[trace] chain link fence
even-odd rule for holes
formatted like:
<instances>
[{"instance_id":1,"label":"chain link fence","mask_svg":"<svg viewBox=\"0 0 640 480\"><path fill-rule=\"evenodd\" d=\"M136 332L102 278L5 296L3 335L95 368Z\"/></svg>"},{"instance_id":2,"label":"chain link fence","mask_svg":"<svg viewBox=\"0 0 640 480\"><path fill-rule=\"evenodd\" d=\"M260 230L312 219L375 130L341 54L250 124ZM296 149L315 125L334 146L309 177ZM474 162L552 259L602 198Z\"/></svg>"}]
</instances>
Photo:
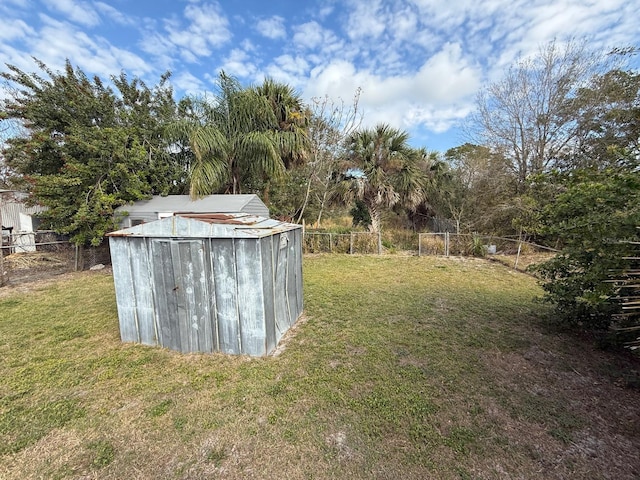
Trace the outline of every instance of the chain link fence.
<instances>
[{"instance_id":1,"label":"chain link fence","mask_svg":"<svg viewBox=\"0 0 640 480\"><path fill-rule=\"evenodd\" d=\"M493 236L445 233L419 233L396 230L390 232L376 233L355 231L338 233L305 231L303 238L303 253L308 254L328 253L343 254L377 255L401 252L405 254L423 256L467 256L486 257L524 271L529 265L549 259L556 250L518 239ZM99 265L111 265L109 246L106 241L98 247L77 247L69 243L68 239L49 231L31 233L4 234L2 238L2 256L4 283L19 283L48 276L74 271L86 270Z\"/></svg>"},{"instance_id":2,"label":"chain link fence","mask_svg":"<svg viewBox=\"0 0 640 480\"><path fill-rule=\"evenodd\" d=\"M529 242L519 238L512 238L471 234L456 234L445 232L447 233L420 233L418 237L418 255L445 256L465 256L486 257L519 270L526 270L530 265L544 261L556 254L558 250Z\"/></svg>"},{"instance_id":3,"label":"chain link fence","mask_svg":"<svg viewBox=\"0 0 640 480\"><path fill-rule=\"evenodd\" d=\"M530 265L546 260L555 254L555 249L528 242L522 239L472 234L436 233L416 233L408 231L392 231L380 233L362 232L347 232L339 233L304 231L303 250L305 254L324 253L357 254L378 254L402 252L420 256L462 256L485 257L523 271Z\"/></svg>"},{"instance_id":4,"label":"chain link fence","mask_svg":"<svg viewBox=\"0 0 640 480\"><path fill-rule=\"evenodd\" d=\"M383 251L381 233L359 232L340 233L320 232L313 232L305 231L303 245L303 253L307 254L320 253L368 254L382 254Z\"/></svg>"},{"instance_id":5,"label":"chain link fence","mask_svg":"<svg viewBox=\"0 0 640 480\"><path fill-rule=\"evenodd\" d=\"M110 256L109 247L107 241L97 247L77 247L69 242L68 238L51 231L38 231L26 233L13 233L3 232L1 250L2 251L0 277L0 284L16 284L45 278L69 272L89 269L100 264L105 265L110 265Z\"/></svg>"}]
</instances>

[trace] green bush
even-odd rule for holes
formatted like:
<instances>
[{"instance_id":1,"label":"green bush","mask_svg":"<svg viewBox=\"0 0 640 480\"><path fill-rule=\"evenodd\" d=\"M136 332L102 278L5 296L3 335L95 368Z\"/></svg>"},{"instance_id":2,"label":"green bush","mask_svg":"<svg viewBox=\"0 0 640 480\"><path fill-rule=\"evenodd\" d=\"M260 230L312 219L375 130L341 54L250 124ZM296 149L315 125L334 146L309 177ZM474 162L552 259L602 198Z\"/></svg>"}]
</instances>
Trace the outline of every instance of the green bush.
<instances>
[{"instance_id":1,"label":"green bush","mask_svg":"<svg viewBox=\"0 0 640 480\"><path fill-rule=\"evenodd\" d=\"M541 211L541 233L558 238L562 246L562 252L557 256L533 269L541 278L546 300L555 306L555 322L567 326L577 326L588 329L603 329L611 325L612 315L620 311L620 305L613 300L617 293L615 284L609 281L612 275L622 271L626 264L624 257L633 255L633 246L627 241L636 239L640 222L640 179L636 169L627 167L623 169L591 170L579 170L566 175L552 175L547 177L547 182L553 182L561 193Z\"/></svg>"}]
</instances>

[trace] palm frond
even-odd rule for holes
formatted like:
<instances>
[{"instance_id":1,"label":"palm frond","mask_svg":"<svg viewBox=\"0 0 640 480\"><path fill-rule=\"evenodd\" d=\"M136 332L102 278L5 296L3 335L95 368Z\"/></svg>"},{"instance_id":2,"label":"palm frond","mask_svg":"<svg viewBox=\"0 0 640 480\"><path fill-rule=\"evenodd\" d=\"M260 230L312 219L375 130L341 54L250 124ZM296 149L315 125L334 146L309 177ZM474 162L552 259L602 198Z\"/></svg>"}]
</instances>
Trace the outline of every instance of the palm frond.
<instances>
[{"instance_id":1,"label":"palm frond","mask_svg":"<svg viewBox=\"0 0 640 480\"><path fill-rule=\"evenodd\" d=\"M193 163L190 175L190 196L195 199L217 192L228 180L229 176L228 162L224 158L213 156L209 156L201 161Z\"/></svg>"},{"instance_id":2,"label":"palm frond","mask_svg":"<svg viewBox=\"0 0 640 480\"><path fill-rule=\"evenodd\" d=\"M285 168L283 161L279 154L277 146L272 132L266 132L254 131L244 135L238 139L236 149L238 162L245 170L250 171L257 175L265 175L269 177L278 178L284 174Z\"/></svg>"}]
</instances>

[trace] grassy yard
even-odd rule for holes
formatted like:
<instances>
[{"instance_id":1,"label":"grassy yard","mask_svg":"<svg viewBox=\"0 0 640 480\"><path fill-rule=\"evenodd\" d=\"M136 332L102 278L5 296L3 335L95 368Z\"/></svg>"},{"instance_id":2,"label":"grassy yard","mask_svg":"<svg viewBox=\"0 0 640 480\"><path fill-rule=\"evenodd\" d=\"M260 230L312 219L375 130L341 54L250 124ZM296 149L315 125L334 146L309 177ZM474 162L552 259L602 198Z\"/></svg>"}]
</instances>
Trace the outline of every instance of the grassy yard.
<instances>
[{"instance_id":1,"label":"grassy yard","mask_svg":"<svg viewBox=\"0 0 640 480\"><path fill-rule=\"evenodd\" d=\"M0 479L230 479L263 478L300 479L478 479L539 478L631 479L640 478L640 392L625 387L624 374L639 366L631 360L597 351L589 344L545 329L541 320L544 307L534 300L540 293L533 278L485 260L404 257L356 257L336 255L304 258L306 315L286 338L285 348L276 356L256 359L221 355L183 355L165 350L120 343L111 275L107 273L84 273L0 297Z\"/></svg>"}]
</instances>

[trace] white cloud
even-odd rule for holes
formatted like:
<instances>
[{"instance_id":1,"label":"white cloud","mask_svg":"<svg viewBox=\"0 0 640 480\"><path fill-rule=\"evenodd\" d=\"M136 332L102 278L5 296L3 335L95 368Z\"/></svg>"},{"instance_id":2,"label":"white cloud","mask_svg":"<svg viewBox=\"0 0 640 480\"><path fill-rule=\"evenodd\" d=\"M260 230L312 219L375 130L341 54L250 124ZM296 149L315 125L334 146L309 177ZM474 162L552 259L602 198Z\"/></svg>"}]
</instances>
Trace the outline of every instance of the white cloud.
<instances>
[{"instance_id":1,"label":"white cloud","mask_svg":"<svg viewBox=\"0 0 640 480\"><path fill-rule=\"evenodd\" d=\"M433 0L317 0L284 10L274 1L260 18L229 2L210 0L187 0L171 3L169 17L129 17L125 13L132 2L105 0L0 0L0 58L29 72L35 69L29 57L33 54L55 69L63 67L65 56L90 74L111 75L125 69L140 76L171 69L174 73L173 82L178 90L200 93L220 67L243 81L258 82L267 75L304 91L306 97L325 95L351 99L358 86L363 88L361 100L369 124L382 120L407 129L442 131L460 121L472 109L472 96L483 81L499 79L503 72L520 55L536 53L540 46L557 37L559 44L569 36L590 38L589 48L637 45L640 38L636 18L640 0ZM91 29L102 21L113 32L123 38L101 38ZM39 5L47 5L54 19L40 14L47 9Z\"/></svg>"},{"instance_id":2,"label":"white cloud","mask_svg":"<svg viewBox=\"0 0 640 480\"><path fill-rule=\"evenodd\" d=\"M286 29L284 23L284 18L280 16L273 16L269 18L263 19L258 21L255 27L258 32L263 36L270 39L282 39L286 38Z\"/></svg>"},{"instance_id":3,"label":"white cloud","mask_svg":"<svg viewBox=\"0 0 640 480\"><path fill-rule=\"evenodd\" d=\"M96 8L99 12L118 24L125 26L132 26L136 25L136 19L123 14L123 13L112 6L107 4L103 2L95 2L94 4Z\"/></svg>"},{"instance_id":4,"label":"white cloud","mask_svg":"<svg viewBox=\"0 0 640 480\"><path fill-rule=\"evenodd\" d=\"M4 19L4 20L8 20L17 16L19 11L27 11L29 8L29 0L5 0L2 2L0 2L0 13Z\"/></svg>"},{"instance_id":5,"label":"white cloud","mask_svg":"<svg viewBox=\"0 0 640 480\"><path fill-rule=\"evenodd\" d=\"M221 69L225 71L228 75L239 77L247 78L254 75L256 73L257 69L250 59L248 54L244 50L236 48L232 50L224 60Z\"/></svg>"},{"instance_id":6,"label":"white cloud","mask_svg":"<svg viewBox=\"0 0 640 480\"><path fill-rule=\"evenodd\" d=\"M140 43L140 48L145 52L155 56L161 56L168 53L172 50L174 50L174 45L164 36L148 31L143 35L143 39Z\"/></svg>"},{"instance_id":7,"label":"white cloud","mask_svg":"<svg viewBox=\"0 0 640 480\"><path fill-rule=\"evenodd\" d=\"M382 35L386 28L385 22L386 14L381 10L383 7L381 0L372 0L365 2L350 2L354 7L352 11L348 16L346 23L346 32L350 39L372 38L374 39Z\"/></svg>"},{"instance_id":8,"label":"white cloud","mask_svg":"<svg viewBox=\"0 0 640 480\"><path fill-rule=\"evenodd\" d=\"M287 54L275 58L273 63L268 66L265 70L266 75L278 81L286 83L295 88L301 88L306 82L310 66L306 59L300 56L294 56Z\"/></svg>"},{"instance_id":9,"label":"white cloud","mask_svg":"<svg viewBox=\"0 0 640 480\"><path fill-rule=\"evenodd\" d=\"M87 26L97 26L100 22L100 17L92 6L87 2L71 0L57 0L53 2L46 2L48 8L66 15L67 19L75 23Z\"/></svg>"},{"instance_id":10,"label":"white cloud","mask_svg":"<svg viewBox=\"0 0 640 480\"><path fill-rule=\"evenodd\" d=\"M283 55L276 58L275 62L278 67L288 72L298 75L302 75L306 73L309 68L309 64L303 57L299 56L294 56L288 55Z\"/></svg>"},{"instance_id":11,"label":"white cloud","mask_svg":"<svg viewBox=\"0 0 640 480\"><path fill-rule=\"evenodd\" d=\"M317 21L313 21L298 25L293 27L294 33L292 41L294 48L301 49L313 50L321 48L326 48L330 45L337 43L339 41L335 34L331 31L322 27Z\"/></svg>"},{"instance_id":12,"label":"white cloud","mask_svg":"<svg viewBox=\"0 0 640 480\"><path fill-rule=\"evenodd\" d=\"M175 19L167 20L165 26L168 33L169 42L180 48L186 62L196 62L199 58L211 55L213 49L219 48L230 40L232 35L229 29L229 22L218 4L206 3L202 4L188 4L184 11L184 16L190 23L186 28L182 26L182 22Z\"/></svg>"},{"instance_id":13,"label":"white cloud","mask_svg":"<svg viewBox=\"0 0 640 480\"><path fill-rule=\"evenodd\" d=\"M192 75L189 71L184 71L178 75L171 78L171 82L173 86L182 91L188 94L195 95L202 94L205 90L205 86L203 82L198 78Z\"/></svg>"},{"instance_id":14,"label":"white cloud","mask_svg":"<svg viewBox=\"0 0 640 480\"><path fill-rule=\"evenodd\" d=\"M363 88L360 100L365 116L365 121L368 126L382 121L405 128L423 125L435 131L444 131L469 113L472 107L473 97L479 86L481 74L477 67L462 55L461 47L456 44L447 44L439 53L425 62L417 71L403 75L388 76L369 70L360 70L351 62L344 60L336 60L328 65L313 69L304 94L306 98L328 96L334 98L350 98L358 88Z\"/></svg>"},{"instance_id":15,"label":"white cloud","mask_svg":"<svg viewBox=\"0 0 640 480\"><path fill-rule=\"evenodd\" d=\"M130 51L113 46L106 39L99 37L92 37L72 24L59 21L41 14L42 27L32 35L25 39L30 54L43 62L54 71L62 69L67 58L75 65L79 66L89 76L96 74L104 79L108 79L110 75L118 74L121 70L125 70L137 76L141 76L152 72L153 68L141 57ZM26 70L31 72L34 67L31 63Z\"/></svg>"},{"instance_id":16,"label":"white cloud","mask_svg":"<svg viewBox=\"0 0 640 480\"><path fill-rule=\"evenodd\" d=\"M6 64L12 65L26 72L30 72L34 70L35 65L31 57L24 54L24 52L4 43L0 43L0 56ZM0 88L1 93L4 89ZM4 64L3 67L3 71L5 71Z\"/></svg>"},{"instance_id":17,"label":"white cloud","mask_svg":"<svg viewBox=\"0 0 640 480\"><path fill-rule=\"evenodd\" d=\"M323 19L327 18L330 15L334 12L334 6L332 5L324 5L326 6L322 6L316 11L318 18Z\"/></svg>"},{"instance_id":18,"label":"white cloud","mask_svg":"<svg viewBox=\"0 0 640 480\"><path fill-rule=\"evenodd\" d=\"M35 35L35 30L31 27L21 20L9 19L10 20L0 19L0 41L8 41L23 40L28 37Z\"/></svg>"},{"instance_id":19,"label":"white cloud","mask_svg":"<svg viewBox=\"0 0 640 480\"><path fill-rule=\"evenodd\" d=\"M418 30L418 22L419 18L415 11L406 6L394 13L394 15L390 18L389 25L389 29L395 40L410 41L415 38L415 36Z\"/></svg>"}]
</instances>

